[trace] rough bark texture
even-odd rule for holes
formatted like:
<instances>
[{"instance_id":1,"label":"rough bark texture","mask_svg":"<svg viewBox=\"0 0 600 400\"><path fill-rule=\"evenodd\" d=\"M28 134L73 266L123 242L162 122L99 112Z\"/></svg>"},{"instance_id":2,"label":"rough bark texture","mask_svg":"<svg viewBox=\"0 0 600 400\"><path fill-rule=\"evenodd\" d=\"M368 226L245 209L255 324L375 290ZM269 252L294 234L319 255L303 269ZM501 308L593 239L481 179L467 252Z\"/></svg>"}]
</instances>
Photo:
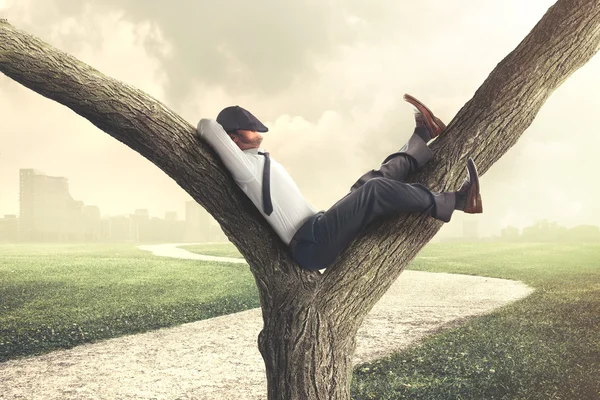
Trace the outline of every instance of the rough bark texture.
<instances>
[{"instance_id":1,"label":"rough bark texture","mask_svg":"<svg viewBox=\"0 0 600 400\"><path fill-rule=\"evenodd\" d=\"M234 182L214 152L195 135L195 128L155 99L132 87L105 76L96 70L0 19L0 71L25 86L68 107L148 159L168 174L218 221L229 238L247 259L258 286L264 321L258 344L267 368L269 399L348 399L356 332L366 315L407 265L440 228L442 223L422 215L391 216L374 222L341 256L324 274L302 271L291 261L287 249ZM514 51L501 61L468 103L461 109L449 125L447 132L432 145L435 157L424 169L410 177L411 181L423 183L435 190L455 190L464 179L466 158L473 157L481 175L514 145L554 90L598 51L600 44L600 0L559 0Z\"/></svg>"}]
</instances>

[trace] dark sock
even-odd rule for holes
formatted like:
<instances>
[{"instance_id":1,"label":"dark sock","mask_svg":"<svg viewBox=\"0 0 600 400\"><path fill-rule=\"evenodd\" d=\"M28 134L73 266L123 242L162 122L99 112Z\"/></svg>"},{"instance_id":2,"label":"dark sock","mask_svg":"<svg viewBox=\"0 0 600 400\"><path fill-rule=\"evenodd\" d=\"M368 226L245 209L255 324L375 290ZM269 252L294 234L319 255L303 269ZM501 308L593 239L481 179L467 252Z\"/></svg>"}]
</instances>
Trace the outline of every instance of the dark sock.
<instances>
[{"instance_id":1,"label":"dark sock","mask_svg":"<svg viewBox=\"0 0 600 400\"><path fill-rule=\"evenodd\" d=\"M460 192L455 192L455 205L454 209L457 210L464 210L466 205L466 193Z\"/></svg>"},{"instance_id":2,"label":"dark sock","mask_svg":"<svg viewBox=\"0 0 600 400\"><path fill-rule=\"evenodd\" d=\"M414 134L416 134L420 137L427 143L431 140L431 137L428 129L424 126L417 126L414 131Z\"/></svg>"}]
</instances>

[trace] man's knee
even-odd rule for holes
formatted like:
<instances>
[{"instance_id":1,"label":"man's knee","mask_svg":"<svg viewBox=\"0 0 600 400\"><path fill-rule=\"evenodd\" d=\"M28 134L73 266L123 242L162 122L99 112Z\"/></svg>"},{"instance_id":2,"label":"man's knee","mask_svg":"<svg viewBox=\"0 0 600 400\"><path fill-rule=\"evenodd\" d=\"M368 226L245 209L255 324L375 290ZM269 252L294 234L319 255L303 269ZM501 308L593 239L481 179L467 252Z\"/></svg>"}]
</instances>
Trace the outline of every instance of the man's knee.
<instances>
[{"instance_id":1,"label":"man's knee","mask_svg":"<svg viewBox=\"0 0 600 400\"><path fill-rule=\"evenodd\" d=\"M369 180L363 184L364 190L369 191L377 191L384 187L389 186L389 182L388 184L389 179L381 177L377 177Z\"/></svg>"},{"instance_id":2,"label":"man's knee","mask_svg":"<svg viewBox=\"0 0 600 400\"><path fill-rule=\"evenodd\" d=\"M393 191L391 184L390 179L386 178L372 178L363 184L363 186L359 189L361 192L359 196L364 200L360 201L370 201L367 199L386 197L389 193Z\"/></svg>"}]
</instances>

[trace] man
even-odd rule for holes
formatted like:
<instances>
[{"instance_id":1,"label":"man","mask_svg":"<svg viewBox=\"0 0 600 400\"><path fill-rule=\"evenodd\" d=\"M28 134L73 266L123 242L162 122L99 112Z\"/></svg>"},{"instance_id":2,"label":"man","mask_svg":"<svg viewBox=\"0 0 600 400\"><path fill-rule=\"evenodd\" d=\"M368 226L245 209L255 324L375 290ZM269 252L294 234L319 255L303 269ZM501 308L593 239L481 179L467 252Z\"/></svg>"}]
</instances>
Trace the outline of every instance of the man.
<instances>
[{"instance_id":1,"label":"man","mask_svg":"<svg viewBox=\"0 0 600 400\"><path fill-rule=\"evenodd\" d=\"M269 129L248 111L238 106L227 107L220 112L216 120L201 119L198 125L198 132L215 150L238 184L289 248L294 259L302 268L313 270L323 269L332 264L342 250L377 216L400 212L424 212L439 220L449 222L454 209L469 213L482 213L482 208L477 171L472 159L467 162L467 179L457 192L433 193L423 185L405 183L406 176L428 162L434 155L426 144L441 134L447 126L424 105L411 95L405 95L404 99L415 107L415 129L407 144L384 160L379 170L372 170L363 175L351 188L349 193L326 211L317 211L306 202L295 183L283 167L260 147L263 139L261 133Z\"/></svg>"}]
</instances>

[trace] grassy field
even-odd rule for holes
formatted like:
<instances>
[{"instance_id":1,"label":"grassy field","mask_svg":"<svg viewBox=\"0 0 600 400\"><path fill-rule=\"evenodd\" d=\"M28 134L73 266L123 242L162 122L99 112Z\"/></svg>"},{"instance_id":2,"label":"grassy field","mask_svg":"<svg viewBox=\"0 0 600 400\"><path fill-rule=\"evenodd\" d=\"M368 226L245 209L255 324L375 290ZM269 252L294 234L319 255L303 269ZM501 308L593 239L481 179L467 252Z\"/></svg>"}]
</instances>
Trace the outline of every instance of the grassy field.
<instances>
[{"instance_id":1,"label":"grassy field","mask_svg":"<svg viewBox=\"0 0 600 400\"><path fill-rule=\"evenodd\" d=\"M600 245L465 243L429 244L409 268L414 270L459 273L521 280L537 289L532 295L489 315L477 318L461 326L431 337L420 346L373 363L355 367L351 397L356 400L375 399L600 399ZM254 281L246 266L155 257L130 245L97 245L93 246L63 245L0 245L0 361L120 335L174 325L259 306ZM230 244L189 246L184 248L199 253L236 257L240 255Z\"/></svg>"},{"instance_id":2,"label":"grassy field","mask_svg":"<svg viewBox=\"0 0 600 400\"><path fill-rule=\"evenodd\" d=\"M356 366L352 387L353 399L535 399L600 400L600 245L523 244L435 244L428 246L412 264L410 268L414 270L470 274L520 280L537 289L531 296L490 315L475 319L460 327L432 337L421 346L392 356L374 363Z\"/></svg>"},{"instance_id":3,"label":"grassy field","mask_svg":"<svg viewBox=\"0 0 600 400\"><path fill-rule=\"evenodd\" d=\"M156 256L127 244L89 245L42 245L0 245L0 361L41 353L60 348L69 348L83 343L175 325L239 311L260 306L253 277L245 265L172 259Z\"/></svg>"}]
</instances>

